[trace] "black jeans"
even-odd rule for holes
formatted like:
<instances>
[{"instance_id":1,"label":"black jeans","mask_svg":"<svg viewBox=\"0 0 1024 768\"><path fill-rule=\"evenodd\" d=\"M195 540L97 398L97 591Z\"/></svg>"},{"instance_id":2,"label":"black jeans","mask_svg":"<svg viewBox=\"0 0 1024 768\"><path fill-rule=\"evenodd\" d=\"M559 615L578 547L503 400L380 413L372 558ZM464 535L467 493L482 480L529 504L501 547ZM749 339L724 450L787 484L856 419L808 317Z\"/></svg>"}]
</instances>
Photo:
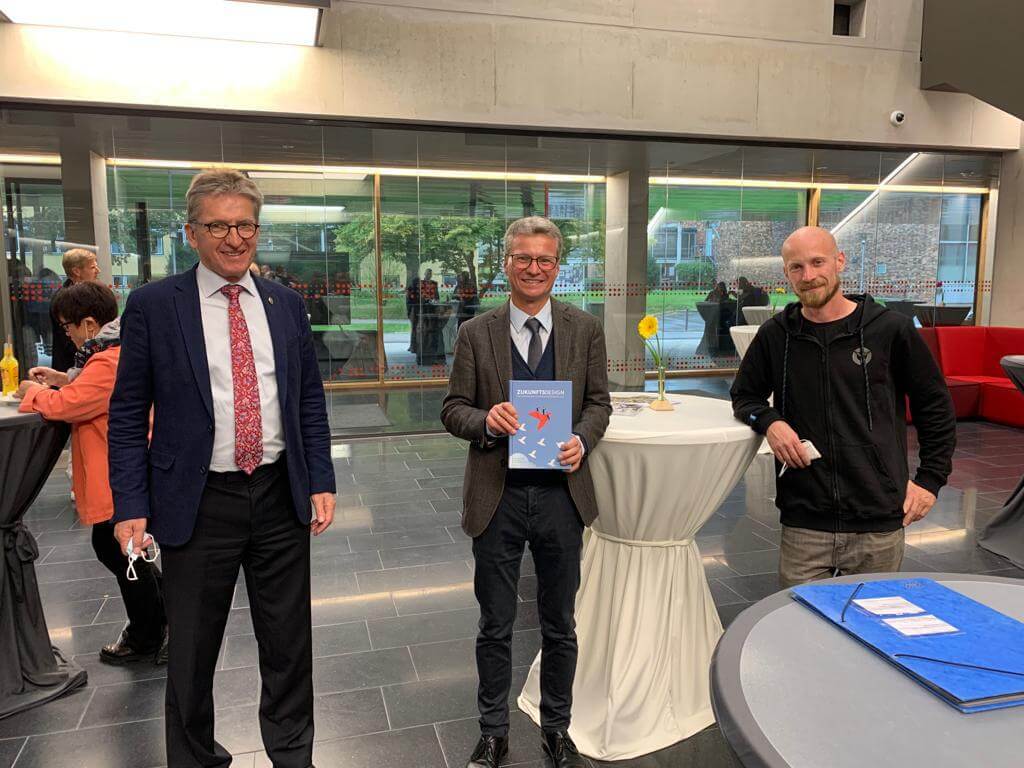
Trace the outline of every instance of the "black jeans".
<instances>
[{"instance_id":1,"label":"black jeans","mask_svg":"<svg viewBox=\"0 0 1024 768\"><path fill-rule=\"evenodd\" d=\"M540 713L544 731L567 730L571 719L572 690L577 658L574 610L579 581L583 525L564 482L547 486L507 486L496 511L486 530L472 541L475 564L474 588L481 612L476 650L479 680L478 699L481 732L486 735L506 736L509 726L509 696L511 684L511 643L517 605L520 567L525 545L529 543L537 575L537 596L542 638Z\"/></svg>"},{"instance_id":2,"label":"black jeans","mask_svg":"<svg viewBox=\"0 0 1024 768\"><path fill-rule=\"evenodd\" d=\"M241 472L209 473L191 540L184 545L164 549L165 595L169 625L169 659L166 695L166 733L168 768L226 767L232 758L214 738L214 704L212 690L216 664L240 566L244 575L258 650L262 684L259 717L264 746L275 768L307 768L312 763L313 715L309 527L301 524L295 514L284 458L274 464L259 467L250 477Z\"/></svg>"},{"instance_id":3,"label":"black jeans","mask_svg":"<svg viewBox=\"0 0 1024 768\"><path fill-rule=\"evenodd\" d=\"M140 558L135 561L134 568L138 577L137 581L129 581L127 577L128 558L114 537L114 523L108 521L94 524L92 528L92 546L98 560L116 577L129 622L127 629L128 643L134 649L141 652L157 651L161 644L166 623L162 590L162 579L160 570L153 564L146 562Z\"/></svg>"}]
</instances>

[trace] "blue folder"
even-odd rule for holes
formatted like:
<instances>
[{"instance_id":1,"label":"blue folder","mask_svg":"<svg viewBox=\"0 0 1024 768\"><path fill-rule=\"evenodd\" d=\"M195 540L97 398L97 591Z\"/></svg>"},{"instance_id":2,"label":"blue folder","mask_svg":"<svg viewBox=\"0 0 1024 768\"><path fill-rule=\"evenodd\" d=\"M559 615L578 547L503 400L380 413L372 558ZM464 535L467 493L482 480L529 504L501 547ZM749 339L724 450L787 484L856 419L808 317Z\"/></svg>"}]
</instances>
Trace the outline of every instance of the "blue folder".
<instances>
[{"instance_id":1,"label":"blue folder","mask_svg":"<svg viewBox=\"0 0 1024 768\"><path fill-rule=\"evenodd\" d=\"M932 580L918 578L842 584L798 586L790 591L794 598L858 640L933 693L962 712L969 713L1024 704L1024 624ZM957 631L908 637L886 623L885 619L901 619L909 615L932 616L951 625ZM881 597L902 597L924 612L916 614L876 615L853 601Z\"/></svg>"}]
</instances>

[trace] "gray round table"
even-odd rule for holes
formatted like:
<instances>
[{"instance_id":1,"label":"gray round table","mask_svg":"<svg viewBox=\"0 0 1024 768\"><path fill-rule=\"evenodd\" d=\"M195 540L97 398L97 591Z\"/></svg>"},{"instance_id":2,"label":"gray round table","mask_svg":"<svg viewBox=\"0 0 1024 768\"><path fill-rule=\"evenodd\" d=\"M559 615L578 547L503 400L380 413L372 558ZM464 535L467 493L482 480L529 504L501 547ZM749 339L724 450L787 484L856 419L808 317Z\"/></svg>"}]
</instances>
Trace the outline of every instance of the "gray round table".
<instances>
[{"instance_id":1,"label":"gray round table","mask_svg":"<svg viewBox=\"0 0 1024 768\"><path fill-rule=\"evenodd\" d=\"M964 715L957 711L843 632L792 599L786 590L764 599L739 615L722 637L711 664L712 705L722 733L745 768L918 768L963 768L970 765L991 768L1019 768L1024 762L1024 708L1018 707ZM1019 620L1024 620L1024 581L998 577L940 573L905 573L847 576L819 583L846 583L897 578L930 578Z\"/></svg>"}]
</instances>

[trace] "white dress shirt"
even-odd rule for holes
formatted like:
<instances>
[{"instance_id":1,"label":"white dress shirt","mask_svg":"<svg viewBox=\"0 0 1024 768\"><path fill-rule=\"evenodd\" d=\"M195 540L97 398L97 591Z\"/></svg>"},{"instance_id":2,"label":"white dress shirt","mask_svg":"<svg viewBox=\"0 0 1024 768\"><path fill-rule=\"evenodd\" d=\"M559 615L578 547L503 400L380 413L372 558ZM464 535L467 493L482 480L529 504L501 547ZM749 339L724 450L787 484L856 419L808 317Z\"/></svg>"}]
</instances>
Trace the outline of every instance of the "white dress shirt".
<instances>
[{"instance_id":1,"label":"white dress shirt","mask_svg":"<svg viewBox=\"0 0 1024 768\"><path fill-rule=\"evenodd\" d=\"M528 361L529 346L532 336L530 329L526 327L527 320L534 316L541 324L539 334L541 341L541 354L545 351L552 328L552 308L550 298L536 315L530 315L517 307L513 302L509 301L510 315L510 331L512 340L523 361Z\"/></svg>"},{"instance_id":2,"label":"white dress shirt","mask_svg":"<svg viewBox=\"0 0 1024 768\"><path fill-rule=\"evenodd\" d=\"M197 270L197 278L202 322L211 387L215 427L213 453L209 469L218 472L238 471L235 456L234 392L231 360L230 327L228 312L229 300L219 289L230 283L200 263ZM282 418L275 375L274 351L266 313L251 274L247 272L237 284L242 288L239 294L239 303L245 317L253 353L260 399L263 451L262 464L274 463L285 449Z\"/></svg>"}]
</instances>

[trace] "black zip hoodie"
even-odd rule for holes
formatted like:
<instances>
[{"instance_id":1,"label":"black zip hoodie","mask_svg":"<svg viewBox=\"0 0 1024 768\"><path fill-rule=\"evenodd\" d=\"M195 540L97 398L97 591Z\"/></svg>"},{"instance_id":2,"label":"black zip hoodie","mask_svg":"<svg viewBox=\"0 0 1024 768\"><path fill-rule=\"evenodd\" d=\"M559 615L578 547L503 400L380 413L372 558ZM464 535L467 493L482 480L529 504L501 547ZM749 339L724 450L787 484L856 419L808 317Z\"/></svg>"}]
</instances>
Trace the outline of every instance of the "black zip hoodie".
<instances>
[{"instance_id":1,"label":"black zip hoodie","mask_svg":"<svg viewBox=\"0 0 1024 768\"><path fill-rule=\"evenodd\" d=\"M735 417L763 435L776 420L784 419L802 439L809 439L823 456L806 469L790 468L777 481L776 503L784 525L826 531L885 532L901 528L908 476L905 396L909 397L911 413L918 435L920 463L913 482L936 495L951 473L956 437L955 411L943 375L910 319L876 303L869 295L847 295L859 305L845 318L826 349L806 325L798 302L762 325L743 359L731 390ZM775 408L768 405L768 395L774 395Z\"/></svg>"}]
</instances>

